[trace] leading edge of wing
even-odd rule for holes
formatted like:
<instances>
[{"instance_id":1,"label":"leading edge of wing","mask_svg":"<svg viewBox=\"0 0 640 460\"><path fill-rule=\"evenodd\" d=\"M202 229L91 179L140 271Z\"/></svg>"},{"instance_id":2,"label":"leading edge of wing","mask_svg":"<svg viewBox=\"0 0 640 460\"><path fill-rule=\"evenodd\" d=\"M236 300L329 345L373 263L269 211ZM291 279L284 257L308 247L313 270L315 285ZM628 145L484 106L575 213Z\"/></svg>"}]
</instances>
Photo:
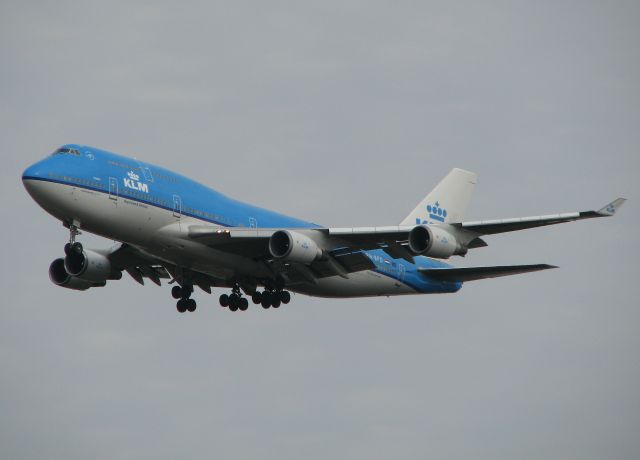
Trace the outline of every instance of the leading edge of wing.
<instances>
[{"instance_id":1,"label":"leading edge of wing","mask_svg":"<svg viewBox=\"0 0 640 460\"><path fill-rule=\"evenodd\" d=\"M441 281L465 282L469 281L513 275L556 268L556 266L545 264L532 264L528 265L492 266L463 268L417 268L422 275Z\"/></svg>"},{"instance_id":2,"label":"leading edge of wing","mask_svg":"<svg viewBox=\"0 0 640 460\"><path fill-rule=\"evenodd\" d=\"M527 217L503 219L468 222L456 223L451 225L457 228L470 231L481 235L494 234L527 229L590 218L607 217L613 216L626 200L625 198L618 198L603 207L597 210L586 211Z\"/></svg>"}]
</instances>

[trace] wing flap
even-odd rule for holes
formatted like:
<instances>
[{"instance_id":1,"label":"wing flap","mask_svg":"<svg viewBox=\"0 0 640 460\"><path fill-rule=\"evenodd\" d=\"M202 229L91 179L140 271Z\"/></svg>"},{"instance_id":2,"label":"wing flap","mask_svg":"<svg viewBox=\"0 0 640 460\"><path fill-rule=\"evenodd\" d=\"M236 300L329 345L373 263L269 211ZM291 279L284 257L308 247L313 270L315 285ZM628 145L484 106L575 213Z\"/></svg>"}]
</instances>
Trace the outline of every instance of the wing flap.
<instances>
[{"instance_id":1,"label":"wing flap","mask_svg":"<svg viewBox=\"0 0 640 460\"><path fill-rule=\"evenodd\" d=\"M535 264L531 265L492 266L479 267L461 268L417 268L422 275L442 281L454 281L464 282L482 279L494 278L550 269L557 268L556 266L544 264Z\"/></svg>"},{"instance_id":2,"label":"wing flap","mask_svg":"<svg viewBox=\"0 0 640 460\"><path fill-rule=\"evenodd\" d=\"M375 268L375 264L361 251L356 251L342 254L336 254L334 257L340 264L346 268L348 272L354 272L366 270Z\"/></svg>"}]
</instances>

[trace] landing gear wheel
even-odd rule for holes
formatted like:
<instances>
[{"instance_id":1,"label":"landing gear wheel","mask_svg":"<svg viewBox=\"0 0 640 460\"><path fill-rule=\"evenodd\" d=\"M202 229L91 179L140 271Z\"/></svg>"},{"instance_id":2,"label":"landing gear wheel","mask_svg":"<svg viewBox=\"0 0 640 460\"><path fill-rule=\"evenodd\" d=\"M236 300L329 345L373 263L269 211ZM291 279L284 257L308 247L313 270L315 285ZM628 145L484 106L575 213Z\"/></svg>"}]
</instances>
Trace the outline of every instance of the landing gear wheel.
<instances>
[{"instance_id":1,"label":"landing gear wheel","mask_svg":"<svg viewBox=\"0 0 640 460\"><path fill-rule=\"evenodd\" d=\"M74 243L70 245L70 252L72 251L78 254L82 254L83 250L83 247L81 243L77 242Z\"/></svg>"},{"instance_id":2,"label":"landing gear wheel","mask_svg":"<svg viewBox=\"0 0 640 460\"><path fill-rule=\"evenodd\" d=\"M171 291L172 298L179 299L182 297L182 288L179 286L174 286Z\"/></svg>"},{"instance_id":3,"label":"landing gear wheel","mask_svg":"<svg viewBox=\"0 0 640 460\"><path fill-rule=\"evenodd\" d=\"M277 297L273 299L271 303L273 308L279 308L281 304L281 302L279 298Z\"/></svg>"},{"instance_id":4,"label":"landing gear wheel","mask_svg":"<svg viewBox=\"0 0 640 460\"><path fill-rule=\"evenodd\" d=\"M271 294L267 291L266 291L262 293L261 303L262 307L266 309L270 308L271 304Z\"/></svg>"},{"instance_id":5,"label":"landing gear wheel","mask_svg":"<svg viewBox=\"0 0 640 460\"><path fill-rule=\"evenodd\" d=\"M240 298L238 308L242 311L246 311L248 308L248 300L245 298Z\"/></svg>"},{"instance_id":6,"label":"landing gear wheel","mask_svg":"<svg viewBox=\"0 0 640 460\"><path fill-rule=\"evenodd\" d=\"M179 313L183 313L186 312L187 308L186 300L184 299L179 299L176 305L177 310Z\"/></svg>"},{"instance_id":7,"label":"landing gear wheel","mask_svg":"<svg viewBox=\"0 0 640 460\"><path fill-rule=\"evenodd\" d=\"M252 302L257 305L258 304L260 304L262 300L262 295L260 292L256 291L252 296Z\"/></svg>"},{"instance_id":8,"label":"landing gear wheel","mask_svg":"<svg viewBox=\"0 0 640 460\"><path fill-rule=\"evenodd\" d=\"M197 305L195 300L193 299L189 299L187 300L186 301L186 309L190 312L194 312L196 309Z\"/></svg>"},{"instance_id":9,"label":"landing gear wheel","mask_svg":"<svg viewBox=\"0 0 640 460\"><path fill-rule=\"evenodd\" d=\"M71 243L66 243L64 246L64 251L65 255L69 255L69 254L71 251Z\"/></svg>"},{"instance_id":10,"label":"landing gear wheel","mask_svg":"<svg viewBox=\"0 0 640 460\"><path fill-rule=\"evenodd\" d=\"M283 304L287 304L290 302L291 298L291 296L289 292L287 291L281 291L279 294L280 300Z\"/></svg>"},{"instance_id":11,"label":"landing gear wheel","mask_svg":"<svg viewBox=\"0 0 640 460\"><path fill-rule=\"evenodd\" d=\"M229 310L234 312L238 310L238 306L237 303L233 302L235 303L230 303L229 308Z\"/></svg>"},{"instance_id":12,"label":"landing gear wheel","mask_svg":"<svg viewBox=\"0 0 640 460\"><path fill-rule=\"evenodd\" d=\"M230 299L228 295L226 294L222 294L219 298L219 302L222 307L228 307L230 304Z\"/></svg>"}]
</instances>

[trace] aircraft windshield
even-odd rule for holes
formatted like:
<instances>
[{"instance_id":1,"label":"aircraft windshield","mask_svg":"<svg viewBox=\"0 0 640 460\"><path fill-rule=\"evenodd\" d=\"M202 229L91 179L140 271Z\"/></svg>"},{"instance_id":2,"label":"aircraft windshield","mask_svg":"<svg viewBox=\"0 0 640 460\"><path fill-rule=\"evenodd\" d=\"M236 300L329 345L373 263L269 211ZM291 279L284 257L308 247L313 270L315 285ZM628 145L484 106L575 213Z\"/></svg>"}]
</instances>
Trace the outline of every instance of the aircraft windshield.
<instances>
[{"instance_id":1,"label":"aircraft windshield","mask_svg":"<svg viewBox=\"0 0 640 460\"><path fill-rule=\"evenodd\" d=\"M54 155L63 154L69 154L73 155L80 156L80 152L76 149L63 147L58 149L54 152Z\"/></svg>"}]
</instances>

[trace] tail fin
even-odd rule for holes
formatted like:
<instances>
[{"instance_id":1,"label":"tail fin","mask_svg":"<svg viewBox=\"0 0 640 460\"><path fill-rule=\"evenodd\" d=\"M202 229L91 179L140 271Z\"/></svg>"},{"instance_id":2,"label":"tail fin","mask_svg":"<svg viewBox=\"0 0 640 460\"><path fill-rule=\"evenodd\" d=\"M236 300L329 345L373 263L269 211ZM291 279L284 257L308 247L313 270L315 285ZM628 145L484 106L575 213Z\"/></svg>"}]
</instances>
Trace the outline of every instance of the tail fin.
<instances>
[{"instance_id":1,"label":"tail fin","mask_svg":"<svg viewBox=\"0 0 640 460\"><path fill-rule=\"evenodd\" d=\"M477 180L477 174L462 169L454 168L439 183L399 225L407 226L425 223L448 223L461 222L465 212L470 202Z\"/></svg>"}]
</instances>

